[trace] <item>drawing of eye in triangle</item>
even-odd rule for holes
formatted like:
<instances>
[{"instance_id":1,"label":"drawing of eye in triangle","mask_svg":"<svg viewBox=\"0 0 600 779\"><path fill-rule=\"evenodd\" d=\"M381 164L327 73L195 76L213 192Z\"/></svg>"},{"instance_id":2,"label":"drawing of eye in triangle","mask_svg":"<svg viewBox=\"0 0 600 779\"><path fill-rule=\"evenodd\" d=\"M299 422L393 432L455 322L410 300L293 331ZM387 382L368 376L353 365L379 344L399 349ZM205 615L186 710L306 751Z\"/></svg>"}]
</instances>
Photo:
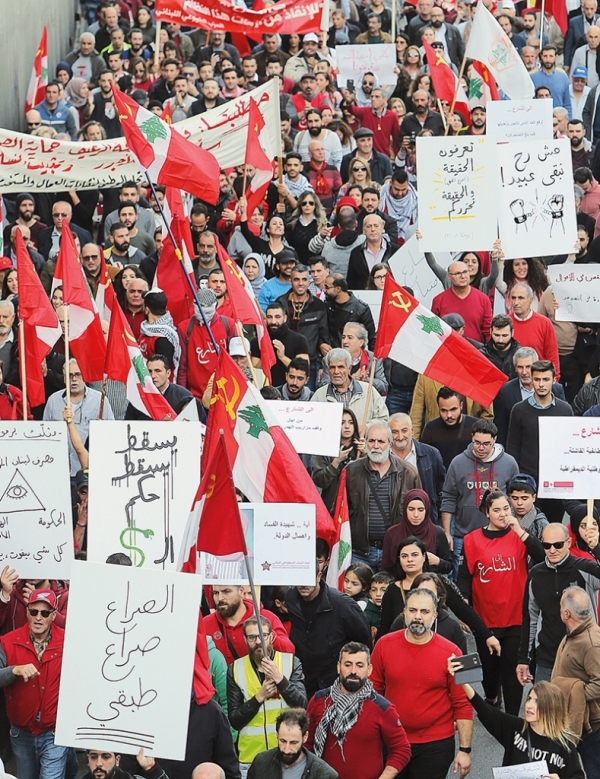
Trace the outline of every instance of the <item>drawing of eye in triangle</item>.
<instances>
[{"instance_id":1,"label":"drawing of eye in triangle","mask_svg":"<svg viewBox=\"0 0 600 779\"><path fill-rule=\"evenodd\" d=\"M17 467L5 491L0 498L0 513L4 514L34 511L45 511L45 508L28 482Z\"/></svg>"}]
</instances>

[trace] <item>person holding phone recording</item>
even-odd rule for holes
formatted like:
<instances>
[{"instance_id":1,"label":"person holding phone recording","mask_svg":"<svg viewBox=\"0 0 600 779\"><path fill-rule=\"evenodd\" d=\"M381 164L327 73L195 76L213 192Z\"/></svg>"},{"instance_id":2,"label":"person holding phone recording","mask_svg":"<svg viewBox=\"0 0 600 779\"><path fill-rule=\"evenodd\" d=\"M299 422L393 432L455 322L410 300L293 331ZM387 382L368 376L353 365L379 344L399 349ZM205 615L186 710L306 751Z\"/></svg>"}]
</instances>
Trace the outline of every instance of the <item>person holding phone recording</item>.
<instances>
[{"instance_id":1,"label":"person holding phone recording","mask_svg":"<svg viewBox=\"0 0 600 779\"><path fill-rule=\"evenodd\" d=\"M542 779L584 779L585 775L575 746L576 740L569 728L569 721L566 701L561 691L556 685L542 681L534 685L529 692L524 709L524 718L509 714L488 703L479 696L470 684L461 685L484 727L504 748L503 767L545 760L550 773L542 774ZM448 671L453 677L462 667L461 658L451 655L448 660Z\"/></svg>"},{"instance_id":2,"label":"person holding phone recording","mask_svg":"<svg viewBox=\"0 0 600 779\"><path fill-rule=\"evenodd\" d=\"M537 563L544 560L544 552L540 541L523 530L511 513L510 503L506 495L498 489L486 489L478 509L488 518L488 524L465 535L457 583L463 597L467 598L475 610L500 641L502 651L497 655L490 655L480 637L476 639L484 673L483 684L487 703L498 705L502 686L506 712L517 715L521 706L522 687L515 675L521 631L523 594L528 573L527 562L529 554Z\"/></svg>"}]
</instances>

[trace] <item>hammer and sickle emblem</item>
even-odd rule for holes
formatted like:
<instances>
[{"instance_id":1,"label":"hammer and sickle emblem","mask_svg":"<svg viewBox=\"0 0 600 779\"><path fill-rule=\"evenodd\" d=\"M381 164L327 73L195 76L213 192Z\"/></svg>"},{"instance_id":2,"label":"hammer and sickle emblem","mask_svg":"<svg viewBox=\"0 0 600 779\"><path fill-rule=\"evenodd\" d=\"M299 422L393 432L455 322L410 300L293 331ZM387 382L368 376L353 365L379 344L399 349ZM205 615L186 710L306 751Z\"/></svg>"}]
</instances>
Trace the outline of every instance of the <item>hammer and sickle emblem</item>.
<instances>
[{"instance_id":1,"label":"hammer and sickle emblem","mask_svg":"<svg viewBox=\"0 0 600 779\"><path fill-rule=\"evenodd\" d=\"M214 492L216 484L216 474L211 474L209 480L209 488L206 494L206 499L210 499L212 496Z\"/></svg>"},{"instance_id":2,"label":"hammer and sickle emblem","mask_svg":"<svg viewBox=\"0 0 600 779\"><path fill-rule=\"evenodd\" d=\"M235 276L242 285L244 285L244 281L239 269L230 259L225 262L229 268L231 274Z\"/></svg>"},{"instance_id":3,"label":"hammer and sickle emblem","mask_svg":"<svg viewBox=\"0 0 600 779\"><path fill-rule=\"evenodd\" d=\"M403 297L401 292L396 291L391 294L392 299L388 303L407 312L411 309L411 301L405 301ZM394 300L394 297L398 301Z\"/></svg>"},{"instance_id":4,"label":"hammer and sickle emblem","mask_svg":"<svg viewBox=\"0 0 600 779\"><path fill-rule=\"evenodd\" d=\"M217 392L211 399L211 405L220 400L224 403L226 410L232 420L235 420L236 416L235 411L235 405L240 395L240 388L235 378L231 377L231 380L234 386L232 397L230 398L227 393L226 386L229 380L228 378L224 377L216 380Z\"/></svg>"}]
</instances>

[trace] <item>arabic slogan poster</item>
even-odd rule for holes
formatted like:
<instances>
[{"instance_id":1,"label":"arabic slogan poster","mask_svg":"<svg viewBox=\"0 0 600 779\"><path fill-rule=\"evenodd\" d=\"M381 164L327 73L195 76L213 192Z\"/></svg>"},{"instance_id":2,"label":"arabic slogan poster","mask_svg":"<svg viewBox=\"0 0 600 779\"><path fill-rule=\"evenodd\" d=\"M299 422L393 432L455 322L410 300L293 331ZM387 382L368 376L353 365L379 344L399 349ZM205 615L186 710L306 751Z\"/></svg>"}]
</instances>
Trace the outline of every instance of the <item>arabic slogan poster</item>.
<instances>
[{"instance_id":1,"label":"arabic slogan poster","mask_svg":"<svg viewBox=\"0 0 600 779\"><path fill-rule=\"evenodd\" d=\"M489 136L417 138L417 154L419 177L418 199L419 207L419 226L423 236L420 242L421 252L454 251L468 245L473 251L490 250L496 238L497 191L496 140Z\"/></svg>"},{"instance_id":2,"label":"arabic slogan poster","mask_svg":"<svg viewBox=\"0 0 600 779\"><path fill-rule=\"evenodd\" d=\"M73 557L71 498L67 440L68 432L63 422L1 422L0 428L0 570L7 564L14 568L21 578L44 579L69 579Z\"/></svg>"},{"instance_id":3,"label":"arabic slogan poster","mask_svg":"<svg viewBox=\"0 0 600 779\"><path fill-rule=\"evenodd\" d=\"M95 564L85 561L75 561L72 570L55 739L57 745L137 754L140 748L159 758L182 760L185 755L190 700L202 579L182 573L142 570L125 566Z\"/></svg>"},{"instance_id":4,"label":"arabic slogan poster","mask_svg":"<svg viewBox=\"0 0 600 779\"><path fill-rule=\"evenodd\" d=\"M488 101L486 108L487 121L486 126L486 132L495 136L498 143L535 140L548 141L552 140L553 134L553 102L534 99L530 100L504 100Z\"/></svg>"},{"instance_id":5,"label":"arabic slogan poster","mask_svg":"<svg viewBox=\"0 0 600 779\"><path fill-rule=\"evenodd\" d=\"M369 46L359 45L348 45L338 47L336 51L337 65L339 72L337 80L340 87L345 87L349 78L359 83L364 73L368 72L372 73L377 77L379 84L394 84L397 79L394 69L396 65L396 52L394 44L374 44Z\"/></svg>"},{"instance_id":6,"label":"arabic slogan poster","mask_svg":"<svg viewBox=\"0 0 600 779\"><path fill-rule=\"evenodd\" d=\"M245 503L240 505L241 516L254 582L259 585L314 585L316 548L316 514L314 504ZM241 553L218 557L200 552L200 564L198 568L206 584L248 584L244 559Z\"/></svg>"},{"instance_id":7,"label":"arabic slogan poster","mask_svg":"<svg viewBox=\"0 0 600 779\"><path fill-rule=\"evenodd\" d=\"M298 453L338 457L339 451L339 431L341 427L343 404L339 403L333 404L285 401L271 401L269 405L283 429Z\"/></svg>"},{"instance_id":8,"label":"arabic slogan poster","mask_svg":"<svg viewBox=\"0 0 600 779\"><path fill-rule=\"evenodd\" d=\"M418 239L414 235L387 260L396 281L403 287L412 289L416 298L427 308L431 308L433 298L444 290L442 283L428 265ZM452 260L452 253L436 251L435 258L437 263L446 269Z\"/></svg>"},{"instance_id":9,"label":"arabic slogan poster","mask_svg":"<svg viewBox=\"0 0 600 779\"><path fill-rule=\"evenodd\" d=\"M201 439L199 422L114 421L109 425L97 420L90 423L90 457L88 539L88 561L104 563L109 555L119 551L129 555L134 566L175 571L186 523L200 480Z\"/></svg>"},{"instance_id":10,"label":"arabic slogan poster","mask_svg":"<svg viewBox=\"0 0 600 779\"><path fill-rule=\"evenodd\" d=\"M500 170L500 178L498 224L502 247L506 259L548 255L567 254L573 251L577 236L570 140L566 139L536 141L502 144L497 147Z\"/></svg>"},{"instance_id":11,"label":"arabic slogan poster","mask_svg":"<svg viewBox=\"0 0 600 779\"><path fill-rule=\"evenodd\" d=\"M600 498L600 419L592 417L561 417L545 418L541 417L539 421L539 445L540 455L539 470L540 476L538 494L541 498L572 499L584 499Z\"/></svg>"},{"instance_id":12,"label":"arabic slogan poster","mask_svg":"<svg viewBox=\"0 0 600 779\"><path fill-rule=\"evenodd\" d=\"M576 265L572 263L548 266L548 275L551 283L553 295L559 304L559 308L555 310L555 317L557 321L577 322L600 322L600 264L590 264Z\"/></svg>"}]
</instances>

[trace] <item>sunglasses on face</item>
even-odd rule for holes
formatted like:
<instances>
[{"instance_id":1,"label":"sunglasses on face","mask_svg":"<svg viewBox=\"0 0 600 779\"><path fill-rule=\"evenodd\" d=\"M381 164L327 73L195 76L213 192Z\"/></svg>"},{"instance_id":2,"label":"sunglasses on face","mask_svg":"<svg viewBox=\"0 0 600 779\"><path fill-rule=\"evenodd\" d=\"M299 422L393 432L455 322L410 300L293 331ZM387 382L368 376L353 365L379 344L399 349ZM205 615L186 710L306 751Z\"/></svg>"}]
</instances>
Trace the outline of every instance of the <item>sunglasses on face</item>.
<instances>
[{"instance_id":1,"label":"sunglasses on face","mask_svg":"<svg viewBox=\"0 0 600 779\"><path fill-rule=\"evenodd\" d=\"M307 200L302 203L303 206L314 206L316 202Z\"/></svg>"},{"instance_id":2,"label":"sunglasses on face","mask_svg":"<svg viewBox=\"0 0 600 779\"><path fill-rule=\"evenodd\" d=\"M28 613L33 617L40 615L44 618L48 618L52 614L52 610L44 609L39 609L29 608Z\"/></svg>"},{"instance_id":3,"label":"sunglasses on face","mask_svg":"<svg viewBox=\"0 0 600 779\"><path fill-rule=\"evenodd\" d=\"M366 172L366 167L362 166L357 166L353 168L354 173L355 172L359 171L360 172Z\"/></svg>"},{"instance_id":4,"label":"sunglasses on face","mask_svg":"<svg viewBox=\"0 0 600 779\"><path fill-rule=\"evenodd\" d=\"M559 550L563 548L566 542L566 540L562 540L564 541L550 542L542 542L542 545L545 550L548 550L554 547L555 549Z\"/></svg>"}]
</instances>

